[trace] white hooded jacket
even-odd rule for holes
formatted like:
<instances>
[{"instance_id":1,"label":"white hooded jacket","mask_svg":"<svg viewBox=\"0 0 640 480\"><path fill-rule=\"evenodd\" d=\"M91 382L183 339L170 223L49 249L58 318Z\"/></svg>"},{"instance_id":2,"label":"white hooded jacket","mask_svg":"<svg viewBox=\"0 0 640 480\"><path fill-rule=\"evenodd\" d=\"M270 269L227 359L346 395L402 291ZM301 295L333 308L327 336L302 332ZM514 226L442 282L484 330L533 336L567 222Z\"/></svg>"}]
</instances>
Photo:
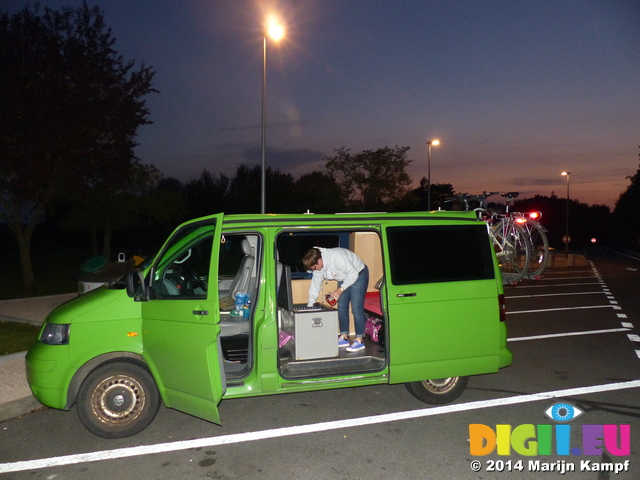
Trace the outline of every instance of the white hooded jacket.
<instances>
[{"instance_id":1,"label":"white hooded jacket","mask_svg":"<svg viewBox=\"0 0 640 480\"><path fill-rule=\"evenodd\" d=\"M322 287L323 280L336 280L343 283L341 286L344 291L351 286L357 279L360 272L364 269L366 265L356 254L349 250L344 248L334 248L328 249L320 247L315 247L320 250L323 263L323 269L312 271L312 282L309 290L308 305L312 305L316 302Z\"/></svg>"}]
</instances>

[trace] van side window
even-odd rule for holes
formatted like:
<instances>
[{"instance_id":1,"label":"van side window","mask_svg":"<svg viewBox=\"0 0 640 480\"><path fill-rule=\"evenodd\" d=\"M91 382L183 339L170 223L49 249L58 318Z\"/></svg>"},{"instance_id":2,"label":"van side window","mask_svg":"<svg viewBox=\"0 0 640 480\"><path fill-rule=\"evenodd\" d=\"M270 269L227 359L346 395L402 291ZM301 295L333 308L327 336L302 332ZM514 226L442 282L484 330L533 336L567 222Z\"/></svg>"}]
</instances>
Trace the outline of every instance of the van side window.
<instances>
[{"instance_id":1,"label":"van side window","mask_svg":"<svg viewBox=\"0 0 640 480\"><path fill-rule=\"evenodd\" d=\"M388 239L391 282L396 285L488 279L494 278L492 254L486 224L477 225L390 227L385 230Z\"/></svg>"},{"instance_id":2,"label":"van side window","mask_svg":"<svg viewBox=\"0 0 640 480\"><path fill-rule=\"evenodd\" d=\"M213 237L210 235L200 239L196 243L191 245L165 264L159 271L155 272L152 286L157 299L191 299L196 298L207 299L208 279L211 257ZM163 260L158 265L163 265Z\"/></svg>"},{"instance_id":3,"label":"van side window","mask_svg":"<svg viewBox=\"0 0 640 480\"><path fill-rule=\"evenodd\" d=\"M349 232L321 233L310 232L308 233L297 233L294 235L282 235L278 237L277 244L278 257L280 262L291 267L292 274L292 278L307 278L311 276L306 271L302 264L301 259L306 250L315 246L327 248L341 247L348 248L349 242Z\"/></svg>"}]
</instances>

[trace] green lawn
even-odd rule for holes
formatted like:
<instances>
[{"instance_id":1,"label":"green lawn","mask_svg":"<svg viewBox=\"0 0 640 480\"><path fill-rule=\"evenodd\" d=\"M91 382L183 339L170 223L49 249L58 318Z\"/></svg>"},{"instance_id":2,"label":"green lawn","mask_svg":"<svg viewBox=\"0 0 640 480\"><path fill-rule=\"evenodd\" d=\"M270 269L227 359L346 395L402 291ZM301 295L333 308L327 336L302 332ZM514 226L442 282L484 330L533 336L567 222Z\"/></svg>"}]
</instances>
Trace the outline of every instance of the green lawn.
<instances>
[{"instance_id":1,"label":"green lawn","mask_svg":"<svg viewBox=\"0 0 640 480\"><path fill-rule=\"evenodd\" d=\"M27 350L31 347L36 340L41 327L28 324L13 322L0 322L0 355L4 355Z\"/></svg>"}]
</instances>

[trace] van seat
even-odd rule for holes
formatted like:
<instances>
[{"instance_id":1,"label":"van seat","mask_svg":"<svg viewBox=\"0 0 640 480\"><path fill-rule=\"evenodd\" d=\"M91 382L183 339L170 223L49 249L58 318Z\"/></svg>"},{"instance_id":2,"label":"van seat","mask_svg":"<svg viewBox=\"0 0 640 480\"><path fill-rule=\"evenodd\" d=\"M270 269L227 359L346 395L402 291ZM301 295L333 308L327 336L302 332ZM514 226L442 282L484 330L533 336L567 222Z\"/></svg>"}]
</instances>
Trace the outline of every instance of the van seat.
<instances>
[{"instance_id":1,"label":"van seat","mask_svg":"<svg viewBox=\"0 0 640 480\"><path fill-rule=\"evenodd\" d=\"M251 245L248 239L244 238L241 244L244 255L237 272L228 290L219 292L220 304L221 310L226 311L231 310L235 303L235 297L238 292L245 293L250 293L249 289L250 285L251 274L255 261L254 250L255 252L255 245Z\"/></svg>"},{"instance_id":2,"label":"van seat","mask_svg":"<svg viewBox=\"0 0 640 480\"><path fill-rule=\"evenodd\" d=\"M371 314L380 318L383 318L381 304L380 291L373 291L371 292L367 292L365 296L364 309Z\"/></svg>"}]
</instances>

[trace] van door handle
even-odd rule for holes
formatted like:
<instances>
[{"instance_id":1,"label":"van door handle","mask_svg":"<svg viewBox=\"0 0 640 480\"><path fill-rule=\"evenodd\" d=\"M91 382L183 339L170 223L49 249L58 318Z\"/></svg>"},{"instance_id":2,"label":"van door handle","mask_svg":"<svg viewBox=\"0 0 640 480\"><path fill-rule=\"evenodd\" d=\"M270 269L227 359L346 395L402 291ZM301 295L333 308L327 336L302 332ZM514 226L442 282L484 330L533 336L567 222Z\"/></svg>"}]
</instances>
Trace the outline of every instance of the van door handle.
<instances>
[{"instance_id":1,"label":"van door handle","mask_svg":"<svg viewBox=\"0 0 640 480\"><path fill-rule=\"evenodd\" d=\"M418 294L414 293L408 293L404 294L397 294L397 297L414 297Z\"/></svg>"},{"instance_id":2,"label":"van door handle","mask_svg":"<svg viewBox=\"0 0 640 480\"><path fill-rule=\"evenodd\" d=\"M200 315L198 316L204 315L208 315L209 312L206 310L193 310L192 313L194 315Z\"/></svg>"}]
</instances>

